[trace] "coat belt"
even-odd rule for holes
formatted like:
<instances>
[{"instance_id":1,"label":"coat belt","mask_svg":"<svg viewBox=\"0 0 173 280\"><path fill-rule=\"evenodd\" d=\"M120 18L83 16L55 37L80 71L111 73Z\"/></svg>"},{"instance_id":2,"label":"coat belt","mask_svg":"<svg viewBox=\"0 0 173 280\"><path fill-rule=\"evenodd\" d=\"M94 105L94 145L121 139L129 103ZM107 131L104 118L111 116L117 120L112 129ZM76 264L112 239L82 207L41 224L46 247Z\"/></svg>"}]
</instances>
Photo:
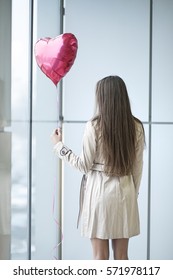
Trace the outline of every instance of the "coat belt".
<instances>
[{"instance_id":1,"label":"coat belt","mask_svg":"<svg viewBox=\"0 0 173 280\"><path fill-rule=\"evenodd\" d=\"M94 165L93 163L91 170L94 170L103 172L104 170L104 164L95 163Z\"/></svg>"},{"instance_id":2,"label":"coat belt","mask_svg":"<svg viewBox=\"0 0 173 280\"><path fill-rule=\"evenodd\" d=\"M85 189L87 178L86 174L84 174L81 181L80 191L79 200L79 210L77 222L77 229L79 225L79 224L82 211L83 206L84 196Z\"/></svg>"}]
</instances>

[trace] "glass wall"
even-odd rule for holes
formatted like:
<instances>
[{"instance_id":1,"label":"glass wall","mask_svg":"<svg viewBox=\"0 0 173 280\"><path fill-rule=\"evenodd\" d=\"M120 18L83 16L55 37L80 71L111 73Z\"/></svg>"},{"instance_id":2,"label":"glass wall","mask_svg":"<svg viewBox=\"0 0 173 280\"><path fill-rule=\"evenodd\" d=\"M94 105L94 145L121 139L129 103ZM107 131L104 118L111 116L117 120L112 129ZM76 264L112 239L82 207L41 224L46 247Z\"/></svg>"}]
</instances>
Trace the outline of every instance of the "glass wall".
<instances>
[{"instance_id":1,"label":"glass wall","mask_svg":"<svg viewBox=\"0 0 173 280\"><path fill-rule=\"evenodd\" d=\"M144 153L144 169L139 197L139 206L141 221L141 235L130 240L129 255L130 259L173 259L172 227L171 222L173 210L171 200L171 192L172 180L170 175L171 171L172 142L172 112L171 108L172 92L171 76L173 71L172 48L172 16L173 6L171 1L133 0L108 0L97 0L93 1L69 0L34 0L12 0L12 120L11 124L12 138L12 182L11 259L92 259L90 241L80 237L80 230L76 230L76 221L78 212L80 183L82 175L68 166L63 164L54 156L50 136L53 129L58 126L58 116L61 103L59 99L62 85L63 101L62 107L63 117L63 135L65 144L79 155L82 147L82 137L86 121L91 118L94 110L94 94L96 81L107 75L119 75L125 80L131 101L133 114L143 121L146 134L146 147ZM56 86L39 70L34 57L34 45L39 38L46 37L55 37L61 32L67 32L74 33L78 40L79 47L76 60L70 71L63 80L63 84ZM33 53L30 52L30 44L33 38ZM33 18L33 35L31 32L30 25ZM62 13L61 4L64 4L64 16ZM30 9L32 2L34 6L33 13ZM32 77L32 89L29 85Z\"/></svg>"},{"instance_id":2,"label":"glass wall","mask_svg":"<svg viewBox=\"0 0 173 280\"><path fill-rule=\"evenodd\" d=\"M9 130L11 123L11 11L12 9L11 4L11 0L1 0L0 3L0 260L8 260L10 257L11 226L10 220L11 214L11 201L10 203L11 195L11 133Z\"/></svg>"},{"instance_id":3,"label":"glass wall","mask_svg":"<svg viewBox=\"0 0 173 280\"><path fill-rule=\"evenodd\" d=\"M12 196L11 204L12 202L11 230L11 259L27 259L27 216L28 202L27 198L28 184L28 166L29 128L29 112L28 108L29 102L28 82L29 60L29 12L29 1L27 0L22 1L18 0L16 1L12 1L12 96L12 120L11 124L12 136Z\"/></svg>"},{"instance_id":4,"label":"glass wall","mask_svg":"<svg viewBox=\"0 0 173 280\"><path fill-rule=\"evenodd\" d=\"M65 32L71 32L75 34L78 39L79 47L77 58L74 65L69 74L64 79L64 90L63 94L64 98L63 108L64 120L64 140L69 146L79 153L80 141L84 126L82 122L91 118L94 110L94 93L97 80L109 75L119 75L124 79L127 85L132 106L133 113L144 122L148 123L148 110L149 94L148 90L149 80L149 16L150 12L149 1L135 0L130 1L124 0L110 0L108 5L106 0L100 1L78 1L67 0L65 3ZM80 184L80 174L72 175L74 171L71 171L68 166L64 166L64 174L66 174L64 181L64 230L65 236L63 246L63 259L91 259L91 248L87 241L80 237L80 231L76 232L74 213L71 212L71 207L76 208L79 190L77 188ZM141 221L142 233L139 238L132 239L130 246L130 258L145 259L147 255L147 204L148 192L147 183L148 165L147 161L148 155L148 150L146 153L143 181L141 186L140 203ZM69 250L72 236L75 244L79 244L79 248L83 247L83 251L71 246L71 250ZM140 246L140 252L133 249ZM148 133L148 125L146 125L146 136ZM79 132L75 136L73 131ZM76 104L81 104L79 105L76 111ZM79 28L78 22L83 28Z\"/></svg>"},{"instance_id":5,"label":"glass wall","mask_svg":"<svg viewBox=\"0 0 173 280\"><path fill-rule=\"evenodd\" d=\"M50 6L47 1L33 1L34 6L32 12L31 7L32 1L26 0L22 1L17 0L13 1L12 26L12 128L12 222L11 259L52 259L57 256L58 252L56 247L59 242L59 235L60 229L56 222L58 205L53 206L54 200L57 201L59 191L57 186L59 165L53 154L52 144L50 140L50 135L58 120L57 99L59 90L43 74L37 67L33 53L33 67L31 63L30 43L33 38L33 51L36 41L43 37L54 37L59 34L60 16L60 5L59 1L52 1ZM33 18L33 34L31 34L30 24ZM32 70L32 76L30 76L30 70ZM30 82L32 78L32 88ZM31 151L32 156L28 155Z\"/></svg>"},{"instance_id":6,"label":"glass wall","mask_svg":"<svg viewBox=\"0 0 173 280\"><path fill-rule=\"evenodd\" d=\"M171 175L172 171L172 160L173 150L172 146L173 134L173 112L172 108L173 98L173 85L171 81L173 72L173 54L172 50L173 46L173 37L172 33L173 21L172 15L173 11L173 1L166 0L166 1L159 0L153 2L153 69L152 73L153 77L152 82L152 92L153 96L152 101L152 140L151 145L152 150L151 165L152 176L151 203L151 259L173 259L173 239L172 241L173 231L172 220L173 206L171 198L172 194L173 179Z\"/></svg>"}]
</instances>

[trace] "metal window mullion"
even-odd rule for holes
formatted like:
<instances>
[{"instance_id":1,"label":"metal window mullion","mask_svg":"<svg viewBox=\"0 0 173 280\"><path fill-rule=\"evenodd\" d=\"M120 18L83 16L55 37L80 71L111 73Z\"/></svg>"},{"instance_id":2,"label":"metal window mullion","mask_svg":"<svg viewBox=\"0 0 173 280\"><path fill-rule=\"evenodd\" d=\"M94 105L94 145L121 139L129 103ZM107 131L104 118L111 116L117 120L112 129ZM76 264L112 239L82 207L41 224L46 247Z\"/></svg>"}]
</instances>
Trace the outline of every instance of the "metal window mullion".
<instances>
[{"instance_id":1,"label":"metal window mullion","mask_svg":"<svg viewBox=\"0 0 173 280\"><path fill-rule=\"evenodd\" d=\"M148 216L147 235L147 259L150 260L150 251L151 227L151 151L152 131L152 55L153 49L152 51L153 45L153 0L150 0L150 24L149 29L150 27L149 34L149 115L148 119L149 123L149 134L148 153Z\"/></svg>"},{"instance_id":2,"label":"metal window mullion","mask_svg":"<svg viewBox=\"0 0 173 280\"><path fill-rule=\"evenodd\" d=\"M28 210L27 239L27 251L28 259L31 260L31 253L32 233L31 235L32 229L32 147L33 141L32 143L33 131L33 101L32 97L33 93L33 27L34 7L34 0L29 0L29 64L28 62L29 74L28 80L29 82L28 86L29 100L29 155L28 176L28 207L27 211Z\"/></svg>"},{"instance_id":3,"label":"metal window mullion","mask_svg":"<svg viewBox=\"0 0 173 280\"><path fill-rule=\"evenodd\" d=\"M63 180L63 173L62 162L60 159L59 162L58 167L59 165L58 174L58 195L57 193L59 200L58 207L57 211L58 219L60 226L62 229L62 224L63 218L62 218L63 198L62 188ZM62 127L63 125L63 80L61 80L59 84L58 99L58 111L59 117L58 115L59 123L59 127ZM64 33L64 0L60 0L59 13L60 11L60 34ZM58 250L58 259L62 260L62 233L60 228L59 232L59 236L58 245L59 243Z\"/></svg>"}]
</instances>

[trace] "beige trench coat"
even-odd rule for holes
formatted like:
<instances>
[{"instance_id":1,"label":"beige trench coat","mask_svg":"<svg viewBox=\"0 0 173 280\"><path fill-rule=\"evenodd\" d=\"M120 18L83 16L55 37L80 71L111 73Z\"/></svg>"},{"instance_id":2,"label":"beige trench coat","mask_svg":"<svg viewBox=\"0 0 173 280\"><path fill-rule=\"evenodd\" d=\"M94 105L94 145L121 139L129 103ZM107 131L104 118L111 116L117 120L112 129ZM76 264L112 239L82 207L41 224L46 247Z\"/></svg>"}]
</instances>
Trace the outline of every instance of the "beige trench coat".
<instances>
[{"instance_id":1,"label":"beige trench coat","mask_svg":"<svg viewBox=\"0 0 173 280\"><path fill-rule=\"evenodd\" d=\"M100 149L100 136L97 130L94 122L89 121L86 125L83 140L83 148L80 156L75 155L72 151L61 142L57 143L54 148L56 154L66 162L86 175L81 186L81 204L80 208L81 220L81 232L82 236L90 238L110 239L127 238L140 234L140 230L138 206L138 202L137 200L141 178L142 173L143 161L144 137L142 126L138 123L136 124L137 130L137 143L136 147L137 155L134 164L132 175L120 177L108 177L103 171L104 161Z\"/></svg>"}]
</instances>

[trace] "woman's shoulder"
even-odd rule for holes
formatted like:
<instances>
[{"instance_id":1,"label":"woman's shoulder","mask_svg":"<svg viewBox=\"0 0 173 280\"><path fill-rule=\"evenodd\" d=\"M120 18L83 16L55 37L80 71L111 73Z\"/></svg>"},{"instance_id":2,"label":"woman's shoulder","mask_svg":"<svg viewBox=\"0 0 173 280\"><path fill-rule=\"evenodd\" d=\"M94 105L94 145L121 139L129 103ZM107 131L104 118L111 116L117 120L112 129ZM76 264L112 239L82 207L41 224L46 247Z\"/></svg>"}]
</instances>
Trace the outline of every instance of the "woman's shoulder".
<instances>
[{"instance_id":1,"label":"woman's shoulder","mask_svg":"<svg viewBox=\"0 0 173 280\"><path fill-rule=\"evenodd\" d=\"M96 136L98 130L97 121L96 119L92 119L88 120L86 124L85 131L87 134L94 134Z\"/></svg>"},{"instance_id":2,"label":"woman's shoulder","mask_svg":"<svg viewBox=\"0 0 173 280\"><path fill-rule=\"evenodd\" d=\"M89 120L88 120L86 125L87 127L95 130L96 128L97 130L98 124L97 118L93 118Z\"/></svg>"},{"instance_id":3,"label":"woman's shoulder","mask_svg":"<svg viewBox=\"0 0 173 280\"><path fill-rule=\"evenodd\" d=\"M141 137L145 139L145 135L144 128L143 124L138 118L134 117L136 129L137 139L141 138Z\"/></svg>"},{"instance_id":4,"label":"woman's shoulder","mask_svg":"<svg viewBox=\"0 0 173 280\"><path fill-rule=\"evenodd\" d=\"M134 117L135 124L136 128L137 131L141 132L143 129L143 124L142 123L138 118Z\"/></svg>"}]
</instances>

